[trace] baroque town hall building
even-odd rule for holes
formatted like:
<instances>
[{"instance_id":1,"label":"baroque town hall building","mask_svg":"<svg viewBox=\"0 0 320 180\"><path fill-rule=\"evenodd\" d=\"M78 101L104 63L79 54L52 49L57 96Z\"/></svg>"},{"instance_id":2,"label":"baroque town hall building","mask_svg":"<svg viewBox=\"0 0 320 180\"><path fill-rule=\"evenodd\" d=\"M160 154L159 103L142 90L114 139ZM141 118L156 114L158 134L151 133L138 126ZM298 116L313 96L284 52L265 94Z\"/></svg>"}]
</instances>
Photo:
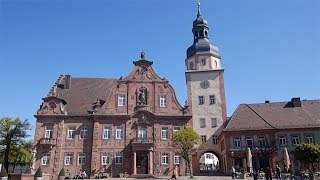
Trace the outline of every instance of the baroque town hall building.
<instances>
[{"instance_id":1,"label":"baroque town hall building","mask_svg":"<svg viewBox=\"0 0 320 180\"><path fill-rule=\"evenodd\" d=\"M41 167L43 172L55 180L63 167L67 176L72 177L78 174L80 170L84 171L92 177L100 173L108 174L114 177L121 176L157 176L168 175L174 165L179 165L179 174L184 175L187 168L185 162L170 145L173 133L183 128L193 128L201 137L202 141L207 143L207 148L192 156L193 169L197 175L200 170L199 161L204 153L213 153L219 158L219 172L230 174L231 167L250 169L251 165L247 163L247 149L251 148L253 166L259 169L266 166L261 158L261 153L257 149L264 144L264 140L275 140L277 148L270 156L270 161L267 165L274 167L278 164L284 169L284 152L288 150L292 168L300 169L299 163L293 159L293 149L301 143L320 143L320 100L300 101L300 98L293 98L290 102L253 104L241 104L229 120L227 117L224 84L224 69L222 68L218 48L209 41L209 29L207 21L201 16L199 3L197 17L193 24L193 43L187 50L187 56L185 60L188 100L186 105L181 106L176 98L175 92L168 80L159 77L152 68L153 62L146 59L144 52L141 53L141 59L133 62L134 68L127 77L118 79L94 78L79 78L68 75L61 75L43 101L36 115L36 124L34 146L36 154L33 164L34 168ZM320 170L320 164L316 167Z\"/></svg>"},{"instance_id":2,"label":"baroque town hall building","mask_svg":"<svg viewBox=\"0 0 320 180\"><path fill-rule=\"evenodd\" d=\"M151 176L168 174L174 164L179 165L179 173L183 174L186 169L184 160L172 149L170 141L174 132L183 128L193 128L198 131L204 141L210 140L208 148L218 149L217 140L220 125L226 120L226 105L224 92L223 73L220 62L220 58L217 47L211 44L208 37L209 29L207 23L203 18L198 7L198 14L192 29L194 40L192 46L188 48L185 62L186 68L186 78L188 90L188 104L181 106L177 100L174 90L167 79L158 77L152 67L153 62L146 59L143 51L141 55L141 59L133 62L134 68L127 77L118 79L92 78L78 78L67 75L61 75L53 86L37 112L36 119L35 147L37 151L35 165L37 167L41 166L44 173L57 177L60 170L64 168L67 175L75 176L80 170L85 171L92 176L101 172L109 173L113 176L132 175L142 174Z\"/></svg>"}]
</instances>

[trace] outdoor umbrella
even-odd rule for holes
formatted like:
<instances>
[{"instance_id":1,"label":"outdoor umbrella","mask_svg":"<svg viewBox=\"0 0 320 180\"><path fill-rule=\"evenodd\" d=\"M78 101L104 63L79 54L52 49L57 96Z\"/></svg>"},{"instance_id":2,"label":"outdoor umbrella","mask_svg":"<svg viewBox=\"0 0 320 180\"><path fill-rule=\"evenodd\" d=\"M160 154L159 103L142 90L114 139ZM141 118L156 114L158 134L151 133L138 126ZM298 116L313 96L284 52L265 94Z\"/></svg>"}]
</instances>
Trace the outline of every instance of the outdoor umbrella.
<instances>
[{"instance_id":1,"label":"outdoor umbrella","mask_svg":"<svg viewBox=\"0 0 320 180\"><path fill-rule=\"evenodd\" d=\"M286 169L287 173L290 166L290 160L289 155L287 149L288 148L284 148L284 164L286 165Z\"/></svg>"},{"instance_id":2,"label":"outdoor umbrella","mask_svg":"<svg viewBox=\"0 0 320 180\"><path fill-rule=\"evenodd\" d=\"M253 172L252 163L252 156L250 148L248 146L247 151L247 167L249 167L249 172L252 173Z\"/></svg>"}]
</instances>

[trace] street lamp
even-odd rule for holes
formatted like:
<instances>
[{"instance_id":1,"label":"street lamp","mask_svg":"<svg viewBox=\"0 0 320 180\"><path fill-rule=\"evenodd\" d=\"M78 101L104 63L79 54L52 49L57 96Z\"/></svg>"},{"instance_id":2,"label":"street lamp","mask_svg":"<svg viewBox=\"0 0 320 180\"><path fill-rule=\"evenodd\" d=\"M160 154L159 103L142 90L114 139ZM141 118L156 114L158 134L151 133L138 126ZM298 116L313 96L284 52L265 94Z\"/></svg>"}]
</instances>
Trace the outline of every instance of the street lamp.
<instances>
[{"instance_id":1,"label":"street lamp","mask_svg":"<svg viewBox=\"0 0 320 180\"><path fill-rule=\"evenodd\" d=\"M234 156L234 152L232 151L230 152L232 159L232 166L234 166L234 158L233 158Z\"/></svg>"},{"instance_id":2,"label":"street lamp","mask_svg":"<svg viewBox=\"0 0 320 180\"><path fill-rule=\"evenodd\" d=\"M113 153L114 153L112 149L110 153L111 153L111 179L113 176L113 163L114 165Z\"/></svg>"}]
</instances>

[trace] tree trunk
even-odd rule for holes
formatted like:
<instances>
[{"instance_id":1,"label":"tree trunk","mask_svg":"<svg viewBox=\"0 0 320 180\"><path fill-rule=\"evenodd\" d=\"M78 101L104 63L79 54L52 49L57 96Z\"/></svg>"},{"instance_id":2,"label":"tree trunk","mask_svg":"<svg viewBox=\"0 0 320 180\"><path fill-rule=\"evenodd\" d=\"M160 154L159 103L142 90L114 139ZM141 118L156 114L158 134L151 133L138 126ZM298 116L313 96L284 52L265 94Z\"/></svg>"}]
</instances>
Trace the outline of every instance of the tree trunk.
<instances>
[{"instance_id":1,"label":"tree trunk","mask_svg":"<svg viewBox=\"0 0 320 180\"><path fill-rule=\"evenodd\" d=\"M192 167L192 163L188 162L187 161L188 170L189 168L190 178L193 178L193 172Z\"/></svg>"},{"instance_id":2,"label":"tree trunk","mask_svg":"<svg viewBox=\"0 0 320 180\"><path fill-rule=\"evenodd\" d=\"M10 172L8 171L9 163L9 158L10 148L10 144L7 144L6 147L5 152L4 156L5 154L4 161L4 166L7 172Z\"/></svg>"}]
</instances>

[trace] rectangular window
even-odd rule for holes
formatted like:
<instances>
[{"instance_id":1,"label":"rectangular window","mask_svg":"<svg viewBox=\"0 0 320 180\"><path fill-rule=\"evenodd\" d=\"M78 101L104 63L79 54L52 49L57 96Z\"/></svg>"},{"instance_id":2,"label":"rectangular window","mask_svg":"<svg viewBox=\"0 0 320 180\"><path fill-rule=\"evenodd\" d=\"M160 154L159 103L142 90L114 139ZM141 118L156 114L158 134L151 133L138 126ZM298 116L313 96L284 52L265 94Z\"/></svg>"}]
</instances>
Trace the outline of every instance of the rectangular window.
<instances>
[{"instance_id":1,"label":"rectangular window","mask_svg":"<svg viewBox=\"0 0 320 180\"><path fill-rule=\"evenodd\" d=\"M68 127L67 135L67 139L74 139L75 137L75 127Z\"/></svg>"},{"instance_id":2,"label":"rectangular window","mask_svg":"<svg viewBox=\"0 0 320 180\"><path fill-rule=\"evenodd\" d=\"M212 141L213 139L212 143L214 144L218 144L218 136L213 136Z\"/></svg>"},{"instance_id":3,"label":"rectangular window","mask_svg":"<svg viewBox=\"0 0 320 180\"><path fill-rule=\"evenodd\" d=\"M206 135L201 135L201 139L203 143L206 143L207 140Z\"/></svg>"},{"instance_id":4,"label":"rectangular window","mask_svg":"<svg viewBox=\"0 0 320 180\"><path fill-rule=\"evenodd\" d=\"M161 160L162 164L167 164L165 165L169 164L169 158L168 153L162 153Z\"/></svg>"},{"instance_id":5,"label":"rectangular window","mask_svg":"<svg viewBox=\"0 0 320 180\"><path fill-rule=\"evenodd\" d=\"M41 160L41 165L49 165L50 155L49 153L43 153Z\"/></svg>"},{"instance_id":6,"label":"rectangular window","mask_svg":"<svg viewBox=\"0 0 320 180\"><path fill-rule=\"evenodd\" d=\"M296 146L300 144L300 139L298 135L293 135L292 138L292 143L295 147Z\"/></svg>"},{"instance_id":7,"label":"rectangular window","mask_svg":"<svg viewBox=\"0 0 320 180\"><path fill-rule=\"evenodd\" d=\"M140 127L138 130L138 138L145 139L147 138L147 129L145 128Z\"/></svg>"},{"instance_id":8,"label":"rectangular window","mask_svg":"<svg viewBox=\"0 0 320 180\"><path fill-rule=\"evenodd\" d=\"M160 95L160 107L166 107L166 101L167 103L166 96L162 95L161 97Z\"/></svg>"},{"instance_id":9,"label":"rectangular window","mask_svg":"<svg viewBox=\"0 0 320 180\"><path fill-rule=\"evenodd\" d=\"M173 130L173 134L181 129L179 128L181 127L174 127Z\"/></svg>"},{"instance_id":10,"label":"rectangular window","mask_svg":"<svg viewBox=\"0 0 320 180\"><path fill-rule=\"evenodd\" d=\"M251 150L253 147L253 141L252 137L246 137L246 141L247 147L249 147Z\"/></svg>"},{"instance_id":11,"label":"rectangular window","mask_svg":"<svg viewBox=\"0 0 320 180\"><path fill-rule=\"evenodd\" d=\"M84 165L85 163L86 158L84 153L80 153L78 156L78 165Z\"/></svg>"},{"instance_id":12,"label":"rectangular window","mask_svg":"<svg viewBox=\"0 0 320 180\"><path fill-rule=\"evenodd\" d=\"M106 126L105 128L104 126L103 133L103 139L110 139L111 137L111 127L110 126Z\"/></svg>"},{"instance_id":13,"label":"rectangular window","mask_svg":"<svg viewBox=\"0 0 320 180\"><path fill-rule=\"evenodd\" d=\"M116 129L116 139L123 139L124 132L123 131L123 127L121 126L117 126Z\"/></svg>"},{"instance_id":14,"label":"rectangular window","mask_svg":"<svg viewBox=\"0 0 320 180\"><path fill-rule=\"evenodd\" d=\"M266 142L265 137L258 137L259 146L262 147L266 147Z\"/></svg>"},{"instance_id":15,"label":"rectangular window","mask_svg":"<svg viewBox=\"0 0 320 180\"><path fill-rule=\"evenodd\" d=\"M240 137L235 137L234 140L234 147L236 148L240 148L241 145L240 141Z\"/></svg>"},{"instance_id":16,"label":"rectangular window","mask_svg":"<svg viewBox=\"0 0 320 180\"><path fill-rule=\"evenodd\" d=\"M87 139L87 127L81 127L80 135L80 139Z\"/></svg>"},{"instance_id":17,"label":"rectangular window","mask_svg":"<svg viewBox=\"0 0 320 180\"><path fill-rule=\"evenodd\" d=\"M200 128L205 128L206 126L206 119L204 118L200 118Z\"/></svg>"},{"instance_id":18,"label":"rectangular window","mask_svg":"<svg viewBox=\"0 0 320 180\"><path fill-rule=\"evenodd\" d=\"M72 165L73 163L73 154L71 153L66 153L65 156L65 165Z\"/></svg>"},{"instance_id":19,"label":"rectangular window","mask_svg":"<svg viewBox=\"0 0 320 180\"><path fill-rule=\"evenodd\" d=\"M198 96L199 104L199 105L203 105L204 103L204 96Z\"/></svg>"},{"instance_id":20,"label":"rectangular window","mask_svg":"<svg viewBox=\"0 0 320 180\"><path fill-rule=\"evenodd\" d=\"M121 153L116 153L115 160L115 164L122 164L123 162L123 154Z\"/></svg>"},{"instance_id":21,"label":"rectangular window","mask_svg":"<svg viewBox=\"0 0 320 180\"><path fill-rule=\"evenodd\" d=\"M210 101L210 105L215 104L215 96L214 95L210 95L209 97Z\"/></svg>"},{"instance_id":22,"label":"rectangular window","mask_svg":"<svg viewBox=\"0 0 320 180\"><path fill-rule=\"evenodd\" d=\"M213 128L217 127L217 119L215 118L211 118L211 127Z\"/></svg>"},{"instance_id":23,"label":"rectangular window","mask_svg":"<svg viewBox=\"0 0 320 180\"><path fill-rule=\"evenodd\" d=\"M287 145L286 140L286 136L282 135L280 136L279 137L279 145L282 146L286 146Z\"/></svg>"},{"instance_id":24,"label":"rectangular window","mask_svg":"<svg viewBox=\"0 0 320 180\"><path fill-rule=\"evenodd\" d=\"M126 100L125 95L118 95L118 106L125 106Z\"/></svg>"},{"instance_id":25,"label":"rectangular window","mask_svg":"<svg viewBox=\"0 0 320 180\"><path fill-rule=\"evenodd\" d=\"M110 161L109 155L105 153L104 152L101 156L101 164L104 165L108 165Z\"/></svg>"},{"instance_id":26,"label":"rectangular window","mask_svg":"<svg viewBox=\"0 0 320 180\"><path fill-rule=\"evenodd\" d=\"M306 143L311 144L315 143L313 141L313 136L311 134L307 134L305 137L306 139Z\"/></svg>"},{"instance_id":27,"label":"rectangular window","mask_svg":"<svg viewBox=\"0 0 320 180\"><path fill-rule=\"evenodd\" d=\"M181 163L181 159L180 155L176 154L175 153L174 160L174 164L180 164Z\"/></svg>"},{"instance_id":28,"label":"rectangular window","mask_svg":"<svg viewBox=\"0 0 320 180\"><path fill-rule=\"evenodd\" d=\"M53 128L51 127L46 127L45 134L45 139L51 139L52 138Z\"/></svg>"},{"instance_id":29,"label":"rectangular window","mask_svg":"<svg viewBox=\"0 0 320 180\"><path fill-rule=\"evenodd\" d=\"M169 137L169 131L168 127L162 127L161 134L161 138L164 139L168 139Z\"/></svg>"}]
</instances>

